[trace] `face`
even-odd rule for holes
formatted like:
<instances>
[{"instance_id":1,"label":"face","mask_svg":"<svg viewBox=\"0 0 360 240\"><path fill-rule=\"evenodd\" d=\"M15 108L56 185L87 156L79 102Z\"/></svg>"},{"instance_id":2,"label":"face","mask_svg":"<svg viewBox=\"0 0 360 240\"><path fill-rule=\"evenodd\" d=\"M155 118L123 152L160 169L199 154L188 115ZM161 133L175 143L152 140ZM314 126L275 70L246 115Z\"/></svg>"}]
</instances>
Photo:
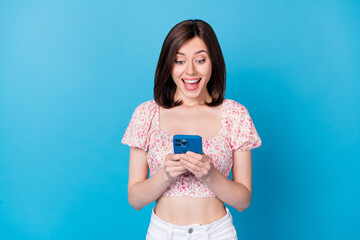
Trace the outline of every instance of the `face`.
<instances>
[{"instance_id":1,"label":"face","mask_svg":"<svg viewBox=\"0 0 360 240\"><path fill-rule=\"evenodd\" d=\"M173 66L171 74L174 81L177 86L175 96L175 100L181 99L186 101L187 100L207 100L210 96L207 90L206 86L211 76L212 69L212 65L210 59L209 52L203 40L197 37L189 40L183 44L177 52Z\"/></svg>"}]
</instances>

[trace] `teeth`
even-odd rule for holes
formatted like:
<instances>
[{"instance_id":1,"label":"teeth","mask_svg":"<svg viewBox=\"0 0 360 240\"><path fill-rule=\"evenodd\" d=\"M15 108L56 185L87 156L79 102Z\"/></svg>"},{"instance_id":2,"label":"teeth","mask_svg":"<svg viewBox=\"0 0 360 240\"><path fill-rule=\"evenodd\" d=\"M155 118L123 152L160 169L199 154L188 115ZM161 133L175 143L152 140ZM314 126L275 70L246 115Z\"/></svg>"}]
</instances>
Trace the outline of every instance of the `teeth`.
<instances>
[{"instance_id":1,"label":"teeth","mask_svg":"<svg viewBox=\"0 0 360 240\"><path fill-rule=\"evenodd\" d=\"M193 80L188 80L182 79L187 83L191 83L189 84L194 83L195 83L199 81L201 79Z\"/></svg>"}]
</instances>

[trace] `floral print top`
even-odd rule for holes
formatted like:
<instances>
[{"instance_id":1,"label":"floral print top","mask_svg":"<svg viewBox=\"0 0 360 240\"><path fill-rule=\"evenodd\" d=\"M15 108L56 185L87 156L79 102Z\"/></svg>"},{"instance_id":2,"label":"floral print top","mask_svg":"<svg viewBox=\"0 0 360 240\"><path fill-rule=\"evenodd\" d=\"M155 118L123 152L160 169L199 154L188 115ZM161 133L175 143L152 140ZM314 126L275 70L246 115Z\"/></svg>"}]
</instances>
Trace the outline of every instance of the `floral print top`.
<instances>
[{"instance_id":1,"label":"floral print top","mask_svg":"<svg viewBox=\"0 0 360 240\"><path fill-rule=\"evenodd\" d=\"M216 136L202 139L203 149L204 154L209 156L212 160L212 165L226 177L228 177L233 163L232 155L233 151L245 151L257 148L261 145L261 140L258 134L247 110L243 105L233 100L225 99L222 106L221 129ZM165 155L169 153L173 153L173 137L159 128L159 112L160 108L154 100L150 100L139 105L135 110L128 126L122 140L122 143L130 146L139 148L147 152L147 160L151 176L161 169L165 164ZM215 197L215 194L210 190L206 184L196 178L192 173L189 172L182 175L177 179L171 183L167 190L164 191L163 196L203 197Z\"/></svg>"}]
</instances>

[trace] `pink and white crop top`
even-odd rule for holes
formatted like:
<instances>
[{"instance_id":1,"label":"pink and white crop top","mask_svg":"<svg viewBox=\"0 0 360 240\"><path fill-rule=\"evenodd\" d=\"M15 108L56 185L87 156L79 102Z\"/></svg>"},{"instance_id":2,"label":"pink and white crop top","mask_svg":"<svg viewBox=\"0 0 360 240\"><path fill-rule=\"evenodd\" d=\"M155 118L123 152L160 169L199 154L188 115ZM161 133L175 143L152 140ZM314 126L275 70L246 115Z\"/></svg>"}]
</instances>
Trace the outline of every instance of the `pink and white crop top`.
<instances>
[{"instance_id":1,"label":"pink and white crop top","mask_svg":"<svg viewBox=\"0 0 360 240\"><path fill-rule=\"evenodd\" d=\"M258 148L261 144L261 140L258 134L247 110L244 106L233 100L225 99L222 106L221 129L216 136L202 139L203 149L204 154L209 156L212 160L213 166L221 172L224 176L229 177L229 173L232 167L232 152L238 150L246 151L254 148ZM172 136L160 129L159 124L159 107L153 99L138 106L135 110L128 126L122 140L122 143L130 146L139 148L147 152L147 160L151 176L163 167L165 163L165 155L169 153L173 153L173 145ZM176 180L172 182L168 189L164 191L163 196L203 197L215 197L215 194L208 188L206 184L196 178L192 173L189 172L182 175Z\"/></svg>"}]
</instances>

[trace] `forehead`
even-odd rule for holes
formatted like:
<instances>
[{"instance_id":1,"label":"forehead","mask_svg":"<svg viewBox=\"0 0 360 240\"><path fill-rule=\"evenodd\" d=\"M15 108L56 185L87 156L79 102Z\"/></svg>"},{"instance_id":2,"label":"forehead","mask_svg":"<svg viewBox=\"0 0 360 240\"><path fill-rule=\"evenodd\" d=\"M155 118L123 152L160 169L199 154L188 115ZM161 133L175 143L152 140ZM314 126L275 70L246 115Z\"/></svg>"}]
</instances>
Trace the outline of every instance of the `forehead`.
<instances>
[{"instance_id":1,"label":"forehead","mask_svg":"<svg viewBox=\"0 0 360 240\"><path fill-rule=\"evenodd\" d=\"M208 52L208 49L205 43L201 38L197 37L196 37L187 41L179 48L178 52L184 53L188 55L189 54L193 55L192 54L200 50L206 50L204 51Z\"/></svg>"}]
</instances>

